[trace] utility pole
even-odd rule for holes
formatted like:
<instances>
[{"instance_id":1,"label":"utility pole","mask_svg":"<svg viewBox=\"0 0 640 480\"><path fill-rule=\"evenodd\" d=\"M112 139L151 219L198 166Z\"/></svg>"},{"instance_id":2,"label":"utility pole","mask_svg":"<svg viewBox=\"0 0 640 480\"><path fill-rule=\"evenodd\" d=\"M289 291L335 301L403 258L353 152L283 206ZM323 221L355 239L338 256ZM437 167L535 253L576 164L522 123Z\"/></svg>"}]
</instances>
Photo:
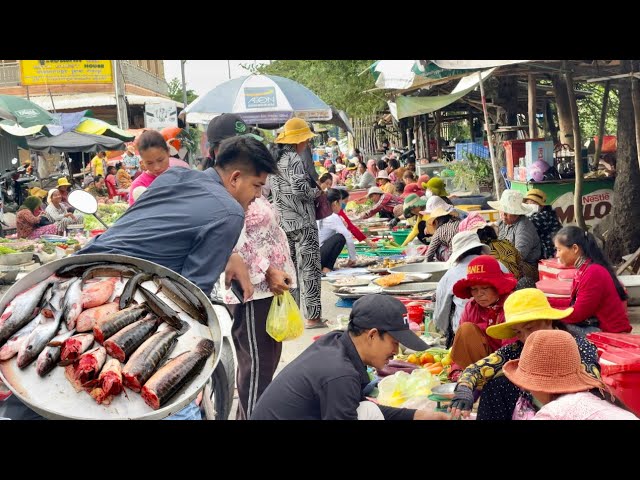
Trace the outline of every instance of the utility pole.
<instances>
[{"instance_id":1,"label":"utility pole","mask_svg":"<svg viewBox=\"0 0 640 480\"><path fill-rule=\"evenodd\" d=\"M126 103L124 79L121 70L120 60L112 60L112 66L116 99L117 117L118 127L124 130L129 128L129 124Z\"/></svg>"},{"instance_id":2,"label":"utility pole","mask_svg":"<svg viewBox=\"0 0 640 480\"><path fill-rule=\"evenodd\" d=\"M186 62L186 60L180 60L181 64L182 85L182 89L183 99L184 108L186 108L187 104L187 94L186 85L185 74L185 70L184 66Z\"/></svg>"},{"instance_id":3,"label":"utility pole","mask_svg":"<svg viewBox=\"0 0 640 480\"><path fill-rule=\"evenodd\" d=\"M230 81L231 78L231 73L230 60L227 60L228 66L228 77Z\"/></svg>"}]
</instances>

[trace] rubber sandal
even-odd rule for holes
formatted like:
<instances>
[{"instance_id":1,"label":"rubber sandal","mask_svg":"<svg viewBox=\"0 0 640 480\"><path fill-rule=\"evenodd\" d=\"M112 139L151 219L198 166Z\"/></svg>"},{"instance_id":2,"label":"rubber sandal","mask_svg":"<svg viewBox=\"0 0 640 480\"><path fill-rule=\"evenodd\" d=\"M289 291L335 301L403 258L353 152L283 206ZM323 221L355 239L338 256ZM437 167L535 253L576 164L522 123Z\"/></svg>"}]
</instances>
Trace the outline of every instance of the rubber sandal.
<instances>
[{"instance_id":1,"label":"rubber sandal","mask_svg":"<svg viewBox=\"0 0 640 480\"><path fill-rule=\"evenodd\" d=\"M305 325L305 329L311 329L324 328L328 328L325 323L326 322L323 322L319 323L311 325Z\"/></svg>"}]
</instances>

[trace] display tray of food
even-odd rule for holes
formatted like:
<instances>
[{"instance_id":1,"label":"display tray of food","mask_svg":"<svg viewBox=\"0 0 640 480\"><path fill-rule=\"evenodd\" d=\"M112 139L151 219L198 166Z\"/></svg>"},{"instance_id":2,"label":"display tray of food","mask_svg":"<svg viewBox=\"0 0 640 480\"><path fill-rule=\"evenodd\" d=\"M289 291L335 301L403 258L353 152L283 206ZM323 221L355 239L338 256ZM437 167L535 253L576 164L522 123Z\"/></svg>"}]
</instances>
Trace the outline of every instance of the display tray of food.
<instances>
[{"instance_id":1,"label":"display tray of food","mask_svg":"<svg viewBox=\"0 0 640 480\"><path fill-rule=\"evenodd\" d=\"M350 287L367 286L378 276L374 275L363 275L361 276L352 276L334 279L327 282L335 289L339 289L343 287Z\"/></svg>"},{"instance_id":2,"label":"display tray of food","mask_svg":"<svg viewBox=\"0 0 640 480\"><path fill-rule=\"evenodd\" d=\"M0 378L17 398L40 415L50 419L160 419L177 412L193 400L210 377L221 355L222 333L218 313L202 291L182 276L155 263L122 255L93 254L71 256L44 265L28 274L9 289L0 301Z\"/></svg>"},{"instance_id":3,"label":"display tray of food","mask_svg":"<svg viewBox=\"0 0 640 480\"><path fill-rule=\"evenodd\" d=\"M438 282L417 282L415 283L402 284L394 286L382 288L382 292L386 294L395 295L407 295L420 293L437 290Z\"/></svg>"},{"instance_id":4,"label":"display tray of food","mask_svg":"<svg viewBox=\"0 0 640 480\"><path fill-rule=\"evenodd\" d=\"M371 294L382 293L383 288L375 286L364 286L360 287L342 287L333 293L337 296L341 298L353 299L362 297L363 296Z\"/></svg>"}]
</instances>

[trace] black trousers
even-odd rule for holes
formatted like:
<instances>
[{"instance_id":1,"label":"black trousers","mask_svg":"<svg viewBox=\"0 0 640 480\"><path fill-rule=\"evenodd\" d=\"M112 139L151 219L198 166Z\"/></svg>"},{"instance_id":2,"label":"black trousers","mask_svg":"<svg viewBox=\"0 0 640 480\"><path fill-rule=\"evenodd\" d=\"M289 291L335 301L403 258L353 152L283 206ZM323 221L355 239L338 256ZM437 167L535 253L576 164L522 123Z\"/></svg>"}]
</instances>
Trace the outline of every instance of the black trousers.
<instances>
[{"instance_id":1,"label":"black trousers","mask_svg":"<svg viewBox=\"0 0 640 480\"><path fill-rule=\"evenodd\" d=\"M327 239L320 248L321 266L323 268L333 269L336 261L346 243L346 241L343 235L337 233Z\"/></svg>"},{"instance_id":2,"label":"black trousers","mask_svg":"<svg viewBox=\"0 0 640 480\"><path fill-rule=\"evenodd\" d=\"M230 305L233 317L232 337L235 345L238 364L236 379L239 398L236 419L245 420L249 418L259 398L272 380L280 360L282 348L282 343L274 340L266 331L266 321L273 297L252 301L242 304Z\"/></svg>"}]
</instances>

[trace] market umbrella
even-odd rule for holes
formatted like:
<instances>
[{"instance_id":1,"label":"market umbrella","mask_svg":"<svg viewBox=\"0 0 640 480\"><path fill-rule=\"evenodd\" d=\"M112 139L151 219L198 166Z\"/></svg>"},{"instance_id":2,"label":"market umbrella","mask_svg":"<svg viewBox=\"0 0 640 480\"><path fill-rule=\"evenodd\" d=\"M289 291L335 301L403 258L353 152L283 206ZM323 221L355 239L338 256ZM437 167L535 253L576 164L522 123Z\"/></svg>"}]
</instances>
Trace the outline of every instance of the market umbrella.
<instances>
[{"instance_id":1,"label":"market umbrella","mask_svg":"<svg viewBox=\"0 0 640 480\"><path fill-rule=\"evenodd\" d=\"M14 115L9 112L5 110L0 108L0 119L3 120L9 120L15 122L17 119Z\"/></svg>"},{"instance_id":2,"label":"market umbrella","mask_svg":"<svg viewBox=\"0 0 640 480\"><path fill-rule=\"evenodd\" d=\"M101 135L111 137L128 142L134 140L135 136L117 127L97 118L86 117L74 128L75 132L86 134Z\"/></svg>"},{"instance_id":3,"label":"market umbrella","mask_svg":"<svg viewBox=\"0 0 640 480\"><path fill-rule=\"evenodd\" d=\"M115 150L121 150L125 149L124 142L115 138L99 135L87 134L70 131L61 134L54 137L43 137L27 140L27 144L30 149L47 153L62 152L82 152L87 153L91 152Z\"/></svg>"},{"instance_id":4,"label":"market umbrella","mask_svg":"<svg viewBox=\"0 0 640 480\"><path fill-rule=\"evenodd\" d=\"M283 77L272 75L249 75L230 80L219 85L187 106L185 110L187 120L191 123L207 123L213 118L224 113L234 113L239 115L246 123L264 128L274 128L281 125L294 116L309 121L323 122L332 119L331 108L310 90L297 82Z\"/></svg>"},{"instance_id":5,"label":"market umbrella","mask_svg":"<svg viewBox=\"0 0 640 480\"><path fill-rule=\"evenodd\" d=\"M8 95L0 95L0 109L16 117L13 121L23 128L40 125L57 124L56 119L50 113L34 103L21 97Z\"/></svg>"}]
</instances>

